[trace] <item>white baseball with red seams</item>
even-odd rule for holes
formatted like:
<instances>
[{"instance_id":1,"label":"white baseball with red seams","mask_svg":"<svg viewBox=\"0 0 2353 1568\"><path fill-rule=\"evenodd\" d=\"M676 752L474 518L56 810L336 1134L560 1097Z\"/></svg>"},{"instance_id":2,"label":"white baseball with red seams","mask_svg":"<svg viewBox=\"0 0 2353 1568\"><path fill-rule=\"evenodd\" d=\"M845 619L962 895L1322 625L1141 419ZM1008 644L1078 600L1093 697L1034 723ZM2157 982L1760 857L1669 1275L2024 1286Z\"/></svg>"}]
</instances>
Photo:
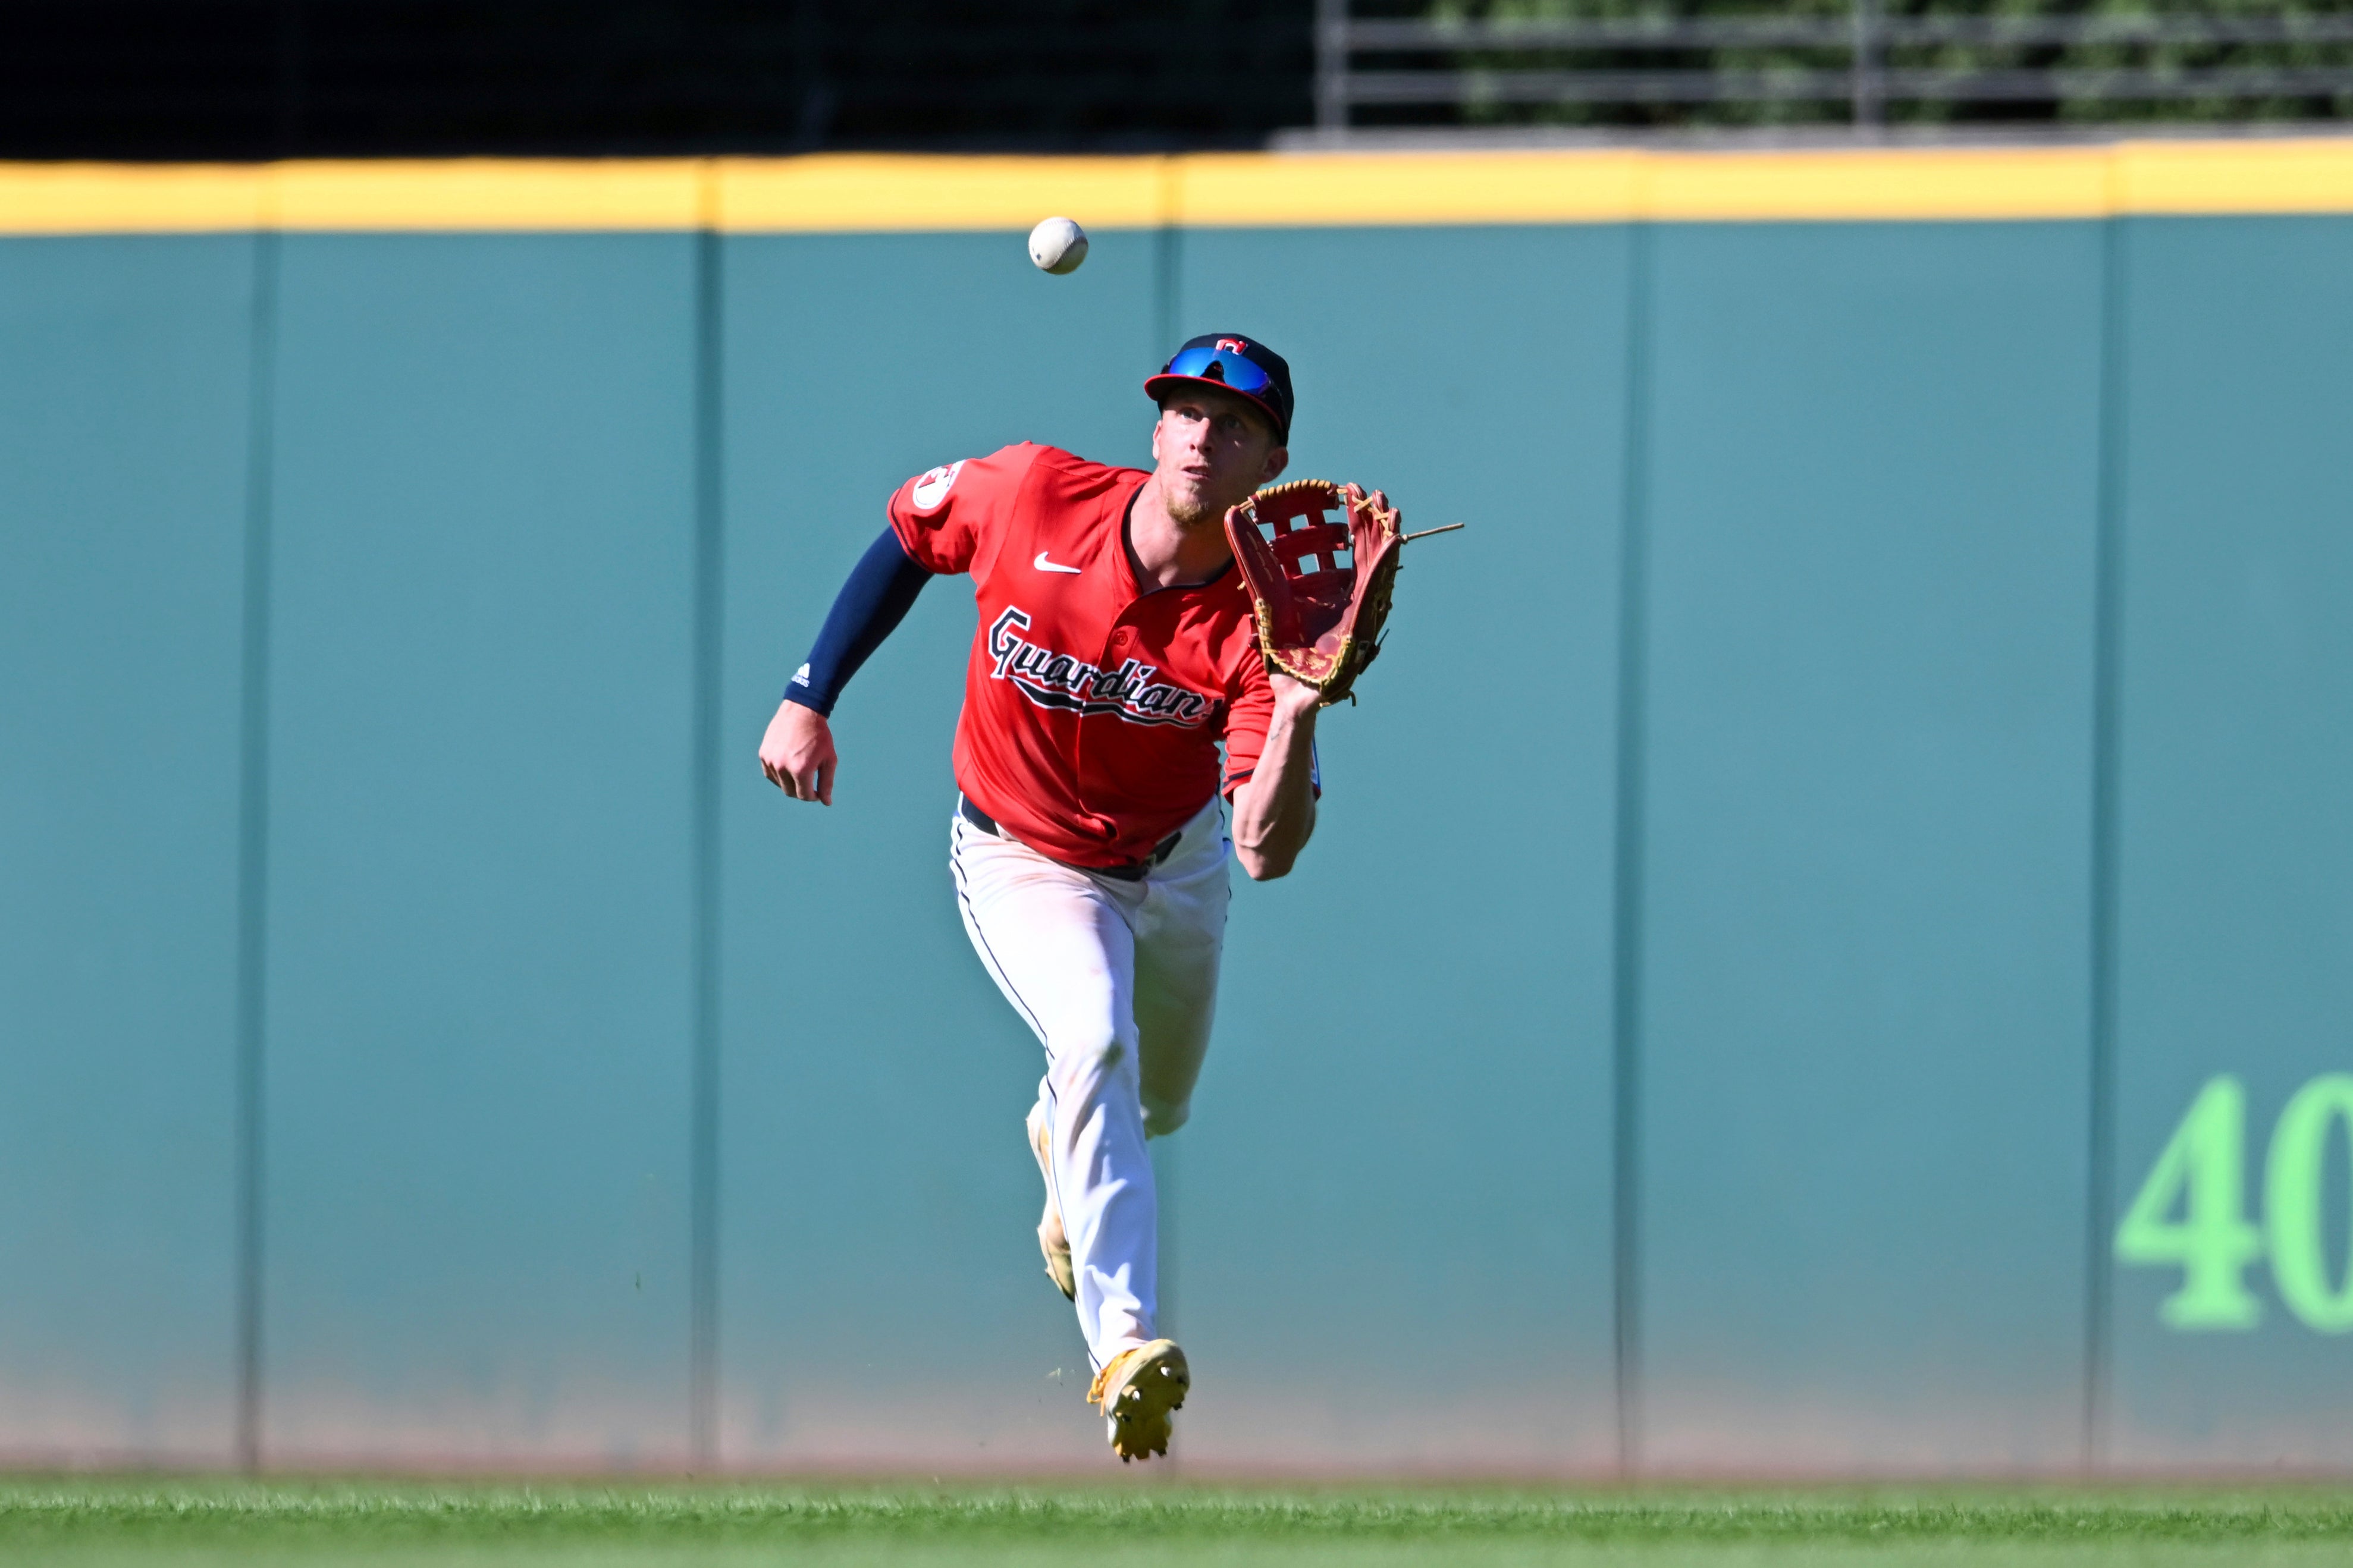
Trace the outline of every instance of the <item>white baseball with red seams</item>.
<instances>
[{"instance_id":1,"label":"white baseball with red seams","mask_svg":"<svg viewBox=\"0 0 2353 1568\"><path fill-rule=\"evenodd\" d=\"M1032 230L1028 240L1029 253L1033 264L1050 274L1066 275L1074 271L1084 262L1089 247L1088 237L1075 221L1065 216L1051 216L1040 222Z\"/></svg>"}]
</instances>

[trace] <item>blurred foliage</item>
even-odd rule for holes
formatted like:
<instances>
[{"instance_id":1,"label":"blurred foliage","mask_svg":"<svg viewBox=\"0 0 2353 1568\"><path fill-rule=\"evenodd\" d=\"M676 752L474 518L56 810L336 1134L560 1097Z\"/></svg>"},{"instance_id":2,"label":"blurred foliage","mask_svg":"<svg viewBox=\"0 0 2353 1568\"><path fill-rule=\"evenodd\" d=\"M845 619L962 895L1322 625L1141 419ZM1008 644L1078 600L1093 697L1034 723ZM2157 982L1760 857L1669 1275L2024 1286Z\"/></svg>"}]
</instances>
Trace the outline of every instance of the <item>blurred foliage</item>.
<instances>
[{"instance_id":1,"label":"blurred foliage","mask_svg":"<svg viewBox=\"0 0 2353 1568\"><path fill-rule=\"evenodd\" d=\"M1421 123L1586 125L1595 127L1845 124L1852 114L1846 90L1817 98L1757 98L1705 103L1512 103L1478 90L1480 79L1499 71L1688 71L1847 74L1852 54L1842 43L1835 47L1604 47L1430 50L1357 58L1356 69L1451 69L1472 74L1472 97L1459 108L1359 106L1357 125ZM1883 68L1894 71L2156 73L2167 77L2225 68L2353 71L2353 43L2303 39L2256 43L2145 42L1892 44L1880 52ZM2048 100L1887 98L1883 116L1889 124L2284 121L2353 118L2353 90L2229 95L2129 97L2109 90L2076 90ZM1443 24L1476 20L1815 19L1844 26L1854 15L1847 0L1353 0L1354 17L1423 18ZM2074 18L2088 22L2279 20L2291 34L2298 22L2353 23L2353 0L2091 0L2080 5L2042 0L1881 0L1883 18Z\"/></svg>"}]
</instances>

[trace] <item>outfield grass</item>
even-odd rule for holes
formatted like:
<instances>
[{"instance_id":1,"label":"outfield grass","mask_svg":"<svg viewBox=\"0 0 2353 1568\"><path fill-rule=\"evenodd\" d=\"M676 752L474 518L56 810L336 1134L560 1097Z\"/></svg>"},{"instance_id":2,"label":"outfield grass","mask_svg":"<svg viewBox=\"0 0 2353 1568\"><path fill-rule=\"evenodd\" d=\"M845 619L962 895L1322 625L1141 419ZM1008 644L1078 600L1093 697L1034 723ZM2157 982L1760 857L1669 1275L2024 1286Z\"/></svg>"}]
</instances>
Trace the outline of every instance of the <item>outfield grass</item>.
<instances>
[{"instance_id":1,"label":"outfield grass","mask_svg":"<svg viewBox=\"0 0 2353 1568\"><path fill-rule=\"evenodd\" d=\"M1858 1568L1900 1563L2037 1565L2201 1564L2219 1568L2353 1563L2353 1490L2286 1488L2234 1491L1961 1489L1677 1492L1413 1488L1240 1490L1182 1485L842 1488L182 1482L29 1478L0 1481L0 1564L290 1565L356 1561L378 1568L429 1563L466 1567L764 1563L962 1565L1365 1564L1381 1568L1418 1564L1786 1565L1820 1563Z\"/></svg>"}]
</instances>

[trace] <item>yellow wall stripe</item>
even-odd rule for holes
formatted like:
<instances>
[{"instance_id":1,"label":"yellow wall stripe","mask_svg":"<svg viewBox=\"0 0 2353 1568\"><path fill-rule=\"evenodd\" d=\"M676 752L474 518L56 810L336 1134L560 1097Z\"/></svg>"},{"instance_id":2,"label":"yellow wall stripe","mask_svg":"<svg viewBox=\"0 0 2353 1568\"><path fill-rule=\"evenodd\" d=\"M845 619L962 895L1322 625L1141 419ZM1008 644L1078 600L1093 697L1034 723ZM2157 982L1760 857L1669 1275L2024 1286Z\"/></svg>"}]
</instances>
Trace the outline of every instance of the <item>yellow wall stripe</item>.
<instances>
[{"instance_id":1,"label":"yellow wall stripe","mask_svg":"<svg viewBox=\"0 0 2353 1568\"><path fill-rule=\"evenodd\" d=\"M2353 138L2270 142L2124 143L2116 157L2118 210L2149 214L2345 213L2353 210Z\"/></svg>"},{"instance_id":2,"label":"yellow wall stripe","mask_svg":"<svg viewBox=\"0 0 2353 1568\"><path fill-rule=\"evenodd\" d=\"M1628 222L2091 218L2115 214L2353 213L2353 137L2336 139L2140 142L2072 147L1689 152L1645 150L1307 153L1082 158L825 154L780 159L294 162L266 165L0 164L0 234L185 233L277 228L292 231L678 230L707 226L739 233L1012 230L1060 212L1093 228Z\"/></svg>"},{"instance_id":3,"label":"yellow wall stripe","mask_svg":"<svg viewBox=\"0 0 2353 1568\"><path fill-rule=\"evenodd\" d=\"M14 235L163 232L183 233L250 230L264 225L263 174L252 167L208 165L139 166L64 163L57 164L0 164L0 233Z\"/></svg>"},{"instance_id":4,"label":"yellow wall stripe","mask_svg":"<svg viewBox=\"0 0 2353 1568\"><path fill-rule=\"evenodd\" d=\"M1635 213L1644 154L1629 151L1599 150L1576 153L1530 152L1205 155L1183 160L1177 188L1182 222L1205 226L1274 226L1398 223L1513 224L1621 221Z\"/></svg>"},{"instance_id":5,"label":"yellow wall stripe","mask_svg":"<svg viewBox=\"0 0 2353 1568\"><path fill-rule=\"evenodd\" d=\"M1182 161L1164 158L944 157L818 154L794 158L718 160L719 226L732 232L849 232L1027 229L1047 215L1071 215L1089 229L1159 226L1168 212L1169 165Z\"/></svg>"},{"instance_id":6,"label":"yellow wall stripe","mask_svg":"<svg viewBox=\"0 0 2353 1568\"><path fill-rule=\"evenodd\" d=\"M1665 220L1931 220L2092 218L2113 213L2110 149L2096 148L1937 149L1656 156L1644 161L1645 189L1639 200L1643 216Z\"/></svg>"},{"instance_id":7,"label":"yellow wall stripe","mask_svg":"<svg viewBox=\"0 0 2353 1568\"><path fill-rule=\"evenodd\" d=\"M693 160L612 160L544 161L453 160L328 163L299 162L273 165L267 175L277 226L290 230L671 230L699 227L709 218L706 163Z\"/></svg>"}]
</instances>

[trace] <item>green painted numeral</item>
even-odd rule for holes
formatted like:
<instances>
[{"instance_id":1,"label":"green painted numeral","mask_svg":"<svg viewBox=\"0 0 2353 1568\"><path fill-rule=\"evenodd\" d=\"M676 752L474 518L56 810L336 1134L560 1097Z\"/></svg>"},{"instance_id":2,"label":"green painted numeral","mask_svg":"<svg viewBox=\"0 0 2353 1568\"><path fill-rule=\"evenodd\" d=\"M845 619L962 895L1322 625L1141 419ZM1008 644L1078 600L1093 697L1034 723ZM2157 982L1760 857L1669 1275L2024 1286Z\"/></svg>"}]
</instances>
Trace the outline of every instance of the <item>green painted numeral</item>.
<instances>
[{"instance_id":1,"label":"green painted numeral","mask_svg":"<svg viewBox=\"0 0 2353 1568\"><path fill-rule=\"evenodd\" d=\"M2343 1287L2331 1289L2322 1233L2324 1152L2332 1124L2341 1119L2353 1136L2353 1075L2335 1072L2312 1079L2287 1102L2275 1125L2266 1161L2264 1213L2274 1280L2284 1301L2306 1326L2327 1334L2353 1331L2353 1264Z\"/></svg>"},{"instance_id":2,"label":"green painted numeral","mask_svg":"<svg viewBox=\"0 0 2353 1568\"><path fill-rule=\"evenodd\" d=\"M2235 1077L2222 1074L2209 1080L2193 1101L2122 1219L2114 1242L2116 1258L2126 1264L2179 1266L2184 1269L2183 1287L2160 1304L2159 1318L2176 1330L2249 1330L2261 1321L2262 1302L2244 1286L2243 1272L2263 1251L2263 1238L2244 1213L2244 1089ZM2170 1217L2179 1204L2181 1218Z\"/></svg>"}]
</instances>

